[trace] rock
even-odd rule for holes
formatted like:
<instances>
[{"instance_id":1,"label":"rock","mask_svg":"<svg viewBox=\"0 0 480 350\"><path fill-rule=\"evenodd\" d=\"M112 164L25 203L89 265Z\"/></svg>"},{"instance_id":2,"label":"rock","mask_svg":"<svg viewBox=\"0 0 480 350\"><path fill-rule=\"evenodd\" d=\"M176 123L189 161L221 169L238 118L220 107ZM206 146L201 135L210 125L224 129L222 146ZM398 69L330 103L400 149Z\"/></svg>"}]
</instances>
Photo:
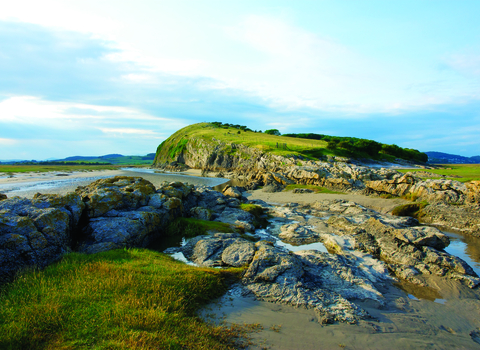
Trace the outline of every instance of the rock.
<instances>
[{"instance_id":1,"label":"rock","mask_svg":"<svg viewBox=\"0 0 480 350\"><path fill-rule=\"evenodd\" d=\"M294 224L289 224L281 226L281 231L278 237L284 241L298 245L308 244L315 242L320 241L320 235L316 232L303 225L296 223Z\"/></svg>"},{"instance_id":2,"label":"rock","mask_svg":"<svg viewBox=\"0 0 480 350\"><path fill-rule=\"evenodd\" d=\"M202 220L210 221L212 217L212 212L208 209L200 207L195 207L190 210L190 215L194 218Z\"/></svg>"},{"instance_id":3,"label":"rock","mask_svg":"<svg viewBox=\"0 0 480 350\"><path fill-rule=\"evenodd\" d=\"M285 187L277 183L272 183L263 187L262 191L265 192L270 193L279 192L283 191L284 188Z\"/></svg>"},{"instance_id":4,"label":"rock","mask_svg":"<svg viewBox=\"0 0 480 350\"><path fill-rule=\"evenodd\" d=\"M71 229L73 230L79 224L84 210L86 206L82 199L78 194L72 192L65 195L49 194L35 194L32 200L32 203L35 207L43 209L46 208L56 208L61 210L67 213L70 217Z\"/></svg>"},{"instance_id":5,"label":"rock","mask_svg":"<svg viewBox=\"0 0 480 350\"><path fill-rule=\"evenodd\" d=\"M480 344L480 328L477 328L469 333L469 334L473 341L479 344Z\"/></svg>"},{"instance_id":6,"label":"rock","mask_svg":"<svg viewBox=\"0 0 480 350\"><path fill-rule=\"evenodd\" d=\"M3 200L7 199L7 195L6 195L2 193L0 193L0 201Z\"/></svg>"},{"instance_id":7,"label":"rock","mask_svg":"<svg viewBox=\"0 0 480 350\"><path fill-rule=\"evenodd\" d=\"M96 253L102 251L107 247L110 249L129 247L146 247L154 238L158 238L160 234L159 230L163 221L162 217L159 213L155 213L144 211L132 211L130 212L116 212L106 217L92 218L88 224L83 230L83 242L80 242L78 251L85 253Z\"/></svg>"},{"instance_id":8,"label":"rock","mask_svg":"<svg viewBox=\"0 0 480 350\"><path fill-rule=\"evenodd\" d=\"M422 222L445 227L459 231L479 237L480 237L480 208L476 206L470 206L466 205L458 206L453 206L442 203L437 203L433 204L430 204L421 210L419 214Z\"/></svg>"},{"instance_id":9,"label":"rock","mask_svg":"<svg viewBox=\"0 0 480 350\"><path fill-rule=\"evenodd\" d=\"M65 209L51 208L38 208L29 200L16 197L0 201L0 284L10 281L19 269L30 266L44 267L53 262L59 260L62 255L71 251L71 228L69 212Z\"/></svg>"},{"instance_id":10,"label":"rock","mask_svg":"<svg viewBox=\"0 0 480 350\"><path fill-rule=\"evenodd\" d=\"M226 207L219 217L214 220L217 221L226 223L231 224L242 227L247 231L255 231L254 223L255 217L251 214L243 210L229 207Z\"/></svg>"},{"instance_id":11,"label":"rock","mask_svg":"<svg viewBox=\"0 0 480 350\"><path fill-rule=\"evenodd\" d=\"M318 316L319 321L323 323L331 323L335 321L354 323L362 318L367 317L367 313L335 291L332 284L330 290L324 288L334 277L326 273L322 276L322 266L313 267L319 263L314 261L313 256L327 254L314 251L302 252L295 254L289 254L277 247L272 246L267 242L261 241L256 243L257 250L254 257L242 280L242 284L258 298L262 300L287 304L299 307L314 308ZM344 280L341 276L346 267L342 265L339 271L332 269L328 273L338 273L338 281ZM373 288L361 296L374 296L375 300L379 299ZM365 285L371 286L367 280L358 277L355 281L365 281ZM350 292L349 296L356 295L361 295ZM346 282L351 288L352 282ZM345 287L344 292L349 288Z\"/></svg>"},{"instance_id":12,"label":"rock","mask_svg":"<svg viewBox=\"0 0 480 350\"><path fill-rule=\"evenodd\" d=\"M159 193L153 193L155 194L151 194L149 198L148 205L158 209L162 208L163 204L165 203L168 198L165 194Z\"/></svg>"},{"instance_id":13,"label":"rock","mask_svg":"<svg viewBox=\"0 0 480 350\"><path fill-rule=\"evenodd\" d=\"M226 196L231 197L239 199L242 198L242 193L239 189L238 187L234 187L228 186L221 192Z\"/></svg>"},{"instance_id":14,"label":"rock","mask_svg":"<svg viewBox=\"0 0 480 350\"><path fill-rule=\"evenodd\" d=\"M119 210L126 209L135 209L148 204L150 195L155 193L155 188L150 182L139 177L134 177L118 176L116 177L98 180L83 188L77 189L77 193L81 196L86 205L89 218L100 217L105 213L113 209Z\"/></svg>"},{"instance_id":15,"label":"rock","mask_svg":"<svg viewBox=\"0 0 480 350\"><path fill-rule=\"evenodd\" d=\"M254 243L243 240L239 240L225 248L222 254L222 261L227 265L235 267L239 267L244 266L250 263L253 258L255 252L255 248Z\"/></svg>"},{"instance_id":16,"label":"rock","mask_svg":"<svg viewBox=\"0 0 480 350\"><path fill-rule=\"evenodd\" d=\"M293 191L293 193L313 193L314 191L312 189L302 188L295 188Z\"/></svg>"}]
</instances>

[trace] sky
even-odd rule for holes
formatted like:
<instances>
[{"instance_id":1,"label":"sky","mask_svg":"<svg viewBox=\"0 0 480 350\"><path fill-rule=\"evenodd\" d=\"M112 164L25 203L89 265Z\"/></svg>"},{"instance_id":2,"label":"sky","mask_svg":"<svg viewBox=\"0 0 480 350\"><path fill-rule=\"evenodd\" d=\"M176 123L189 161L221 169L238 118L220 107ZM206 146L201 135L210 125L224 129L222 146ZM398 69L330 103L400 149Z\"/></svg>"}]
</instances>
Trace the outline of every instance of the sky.
<instances>
[{"instance_id":1,"label":"sky","mask_svg":"<svg viewBox=\"0 0 480 350\"><path fill-rule=\"evenodd\" d=\"M108 154L141 155L154 152L159 144L178 129L197 122L212 121L245 125L254 130L278 129L282 133L310 132L338 136L353 136L425 151L436 151L469 156L480 155L480 0L426 0L297 0L167 0L41 0L0 0L0 160L62 158L75 155L96 156Z\"/></svg>"}]
</instances>

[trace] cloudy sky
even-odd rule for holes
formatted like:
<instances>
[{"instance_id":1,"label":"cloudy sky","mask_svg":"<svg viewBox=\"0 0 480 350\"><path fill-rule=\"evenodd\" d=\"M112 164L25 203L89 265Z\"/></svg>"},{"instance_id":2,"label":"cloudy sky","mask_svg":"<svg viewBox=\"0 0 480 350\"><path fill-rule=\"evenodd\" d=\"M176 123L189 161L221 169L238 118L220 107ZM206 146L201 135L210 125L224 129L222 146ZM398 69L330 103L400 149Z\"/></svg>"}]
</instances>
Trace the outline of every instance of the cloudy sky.
<instances>
[{"instance_id":1,"label":"cloudy sky","mask_svg":"<svg viewBox=\"0 0 480 350\"><path fill-rule=\"evenodd\" d=\"M115 153L130 155L154 152L161 141L183 126L202 121L219 121L244 125L257 130L276 128L283 132L309 132L374 139L381 142L428 151L437 151L471 156L480 154L480 0L371 1L367 0L240 0L128 0L1 0L0 23L0 159L34 159Z\"/></svg>"}]
</instances>

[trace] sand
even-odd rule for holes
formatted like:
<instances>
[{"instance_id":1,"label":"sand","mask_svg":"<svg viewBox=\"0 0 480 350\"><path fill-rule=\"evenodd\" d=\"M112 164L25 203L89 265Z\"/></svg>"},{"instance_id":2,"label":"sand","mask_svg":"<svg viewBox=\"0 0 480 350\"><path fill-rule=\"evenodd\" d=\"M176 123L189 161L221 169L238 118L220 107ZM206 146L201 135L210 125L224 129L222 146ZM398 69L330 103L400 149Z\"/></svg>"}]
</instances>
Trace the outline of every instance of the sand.
<instances>
[{"instance_id":1,"label":"sand","mask_svg":"<svg viewBox=\"0 0 480 350\"><path fill-rule=\"evenodd\" d=\"M403 284L402 289L392 286L383 291L387 301L386 306L382 307L373 304L359 303L373 316L372 320L363 321L356 325L336 324L323 326L318 323L313 310L299 309L284 305L258 301L251 297L244 297L231 293L226 295L203 311L202 316L215 322L224 321L228 323L259 323L264 329L251 335L254 343L249 349L480 349L480 344L473 341L470 332L480 328L480 293L476 290L471 290L453 281L443 281L439 279L435 281L438 290L424 288ZM62 173L58 172L17 174L12 177L0 176L0 192L5 192L10 197L15 195L30 198L37 192L64 194L74 190L78 186L84 186L99 178L115 176L142 176L157 186L164 181L179 181L178 173L162 176L151 174L121 170L104 170L102 171ZM350 200L383 213L387 213L396 206L405 202L399 199L386 199L348 194L294 194L290 192L266 193L261 190L248 192L248 199L259 199L275 204L294 202L305 204L324 199L341 199ZM200 171L190 171L179 179L196 184L220 183L224 180L216 178L205 179L197 177Z\"/></svg>"}]
</instances>

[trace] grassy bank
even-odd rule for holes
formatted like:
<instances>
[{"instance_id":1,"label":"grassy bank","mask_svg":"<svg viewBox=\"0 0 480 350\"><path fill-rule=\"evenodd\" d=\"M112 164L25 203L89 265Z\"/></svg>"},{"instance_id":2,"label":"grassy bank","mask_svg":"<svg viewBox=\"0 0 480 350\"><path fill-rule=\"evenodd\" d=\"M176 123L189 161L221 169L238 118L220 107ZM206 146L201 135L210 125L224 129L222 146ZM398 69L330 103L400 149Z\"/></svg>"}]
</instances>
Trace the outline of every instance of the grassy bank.
<instances>
[{"instance_id":1,"label":"grassy bank","mask_svg":"<svg viewBox=\"0 0 480 350\"><path fill-rule=\"evenodd\" d=\"M0 173L9 173L7 174L15 173L38 172L43 172L58 171L62 172L85 171L108 170L116 170L120 168L120 166L110 165L0 165Z\"/></svg>"},{"instance_id":2,"label":"grassy bank","mask_svg":"<svg viewBox=\"0 0 480 350\"><path fill-rule=\"evenodd\" d=\"M180 263L165 255L150 250L132 249L128 250L117 250L91 255L73 253L65 256L61 262L51 265L43 271L28 272L6 287L0 295L0 349L220 349L232 349L238 347L232 342L239 334L238 330L215 327L205 323L196 316L196 311L199 307L224 293L226 289L226 281L236 276L239 270L228 270L197 268Z\"/></svg>"},{"instance_id":3,"label":"grassy bank","mask_svg":"<svg viewBox=\"0 0 480 350\"><path fill-rule=\"evenodd\" d=\"M456 180L462 182L466 182L474 180L480 180L480 164L447 164L443 165L440 165L438 169L396 169L404 173L409 172L415 172L422 177L422 173L427 178L437 178L439 177L429 176L429 173L432 174L444 175L448 179Z\"/></svg>"}]
</instances>

